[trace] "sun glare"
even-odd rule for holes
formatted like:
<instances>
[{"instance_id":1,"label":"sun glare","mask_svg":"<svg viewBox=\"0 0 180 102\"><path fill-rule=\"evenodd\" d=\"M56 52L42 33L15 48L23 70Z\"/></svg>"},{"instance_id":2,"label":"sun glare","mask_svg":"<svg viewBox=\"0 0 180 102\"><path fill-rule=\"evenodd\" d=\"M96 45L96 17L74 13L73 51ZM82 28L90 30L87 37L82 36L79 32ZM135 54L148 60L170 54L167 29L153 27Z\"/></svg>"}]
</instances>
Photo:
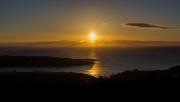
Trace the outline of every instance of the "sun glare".
<instances>
[{"instance_id":1,"label":"sun glare","mask_svg":"<svg viewBox=\"0 0 180 102\"><path fill-rule=\"evenodd\" d=\"M94 41L96 37L97 36L93 33L91 33L89 37L91 41Z\"/></svg>"}]
</instances>

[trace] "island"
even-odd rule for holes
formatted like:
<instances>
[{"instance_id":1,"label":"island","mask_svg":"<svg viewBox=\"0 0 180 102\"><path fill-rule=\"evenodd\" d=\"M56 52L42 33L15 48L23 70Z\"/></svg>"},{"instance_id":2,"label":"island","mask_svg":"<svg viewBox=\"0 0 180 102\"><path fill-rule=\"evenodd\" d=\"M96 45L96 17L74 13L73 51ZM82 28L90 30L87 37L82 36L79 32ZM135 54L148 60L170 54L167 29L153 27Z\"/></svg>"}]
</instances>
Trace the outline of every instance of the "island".
<instances>
[{"instance_id":1,"label":"island","mask_svg":"<svg viewBox=\"0 0 180 102\"><path fill-rule=\"evenodd\" d=\"M94 64L94 63L96 59L80 59L64 58L55 57L45 56L17 56L3 55L5 56L0 56L0 68L9 67L61 67L74 66L78 66L85 65Z\"/></svg>"}]
</instances>

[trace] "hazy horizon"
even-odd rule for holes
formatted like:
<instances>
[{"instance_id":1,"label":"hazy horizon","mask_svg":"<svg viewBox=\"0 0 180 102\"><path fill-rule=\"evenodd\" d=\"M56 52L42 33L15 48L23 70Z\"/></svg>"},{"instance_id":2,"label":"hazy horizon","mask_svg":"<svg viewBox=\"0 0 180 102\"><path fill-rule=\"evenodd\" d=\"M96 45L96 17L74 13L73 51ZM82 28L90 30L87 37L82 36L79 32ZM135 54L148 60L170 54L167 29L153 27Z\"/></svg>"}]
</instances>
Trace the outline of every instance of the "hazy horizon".
<instances>
[{"instance_id":1,"label":"hazy horizon","mask_svg":"<svg viewBox=\"0 0 180 102\"><path fill-rule=\"evenodd\" d=\"M0 42L0 47L48 47L46 48L51 47L142 47L165 46L180 46L180 41L147 41L125 40L94 40L93 42L90 40L82 40L78 41L66 40L60 40L58 41L42 41L26 42L16 42L12 41L4 42Z\"/></svg>"}]
</instances>

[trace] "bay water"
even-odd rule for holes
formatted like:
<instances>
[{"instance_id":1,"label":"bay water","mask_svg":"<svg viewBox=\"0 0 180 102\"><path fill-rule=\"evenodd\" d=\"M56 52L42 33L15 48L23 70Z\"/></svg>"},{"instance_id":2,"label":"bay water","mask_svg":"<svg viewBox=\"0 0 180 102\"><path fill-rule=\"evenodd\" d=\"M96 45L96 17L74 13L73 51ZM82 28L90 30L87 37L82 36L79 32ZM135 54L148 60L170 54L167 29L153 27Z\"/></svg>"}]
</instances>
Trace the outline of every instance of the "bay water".
<instances>
[{"instance_id":1,"label":"bay water","mask_svg":"<svg viewBox=\"0 0 180 102\"><path fill-rule=\"evenodd\" d=\"M159 47L161 46L158 46L154 47L46 47L14 47L1 47L0 50L0 55L4 55L25 56L50 56L54 57L73 58L90 58L97 59L94 65L78 66L73 67L51 68L22 68L18 67L6 68L0 68L1 73L2 72L15 70L18 72L31 72L37 70L47 71L58 72L71 72L88 74L94 76L103 75L107 75L120 73L127 70L135 70L133 69L142 70L160 70L167 69L169 68L180 64L180 47L174 46L167 46Z\"/></svg>"}]
</instances>

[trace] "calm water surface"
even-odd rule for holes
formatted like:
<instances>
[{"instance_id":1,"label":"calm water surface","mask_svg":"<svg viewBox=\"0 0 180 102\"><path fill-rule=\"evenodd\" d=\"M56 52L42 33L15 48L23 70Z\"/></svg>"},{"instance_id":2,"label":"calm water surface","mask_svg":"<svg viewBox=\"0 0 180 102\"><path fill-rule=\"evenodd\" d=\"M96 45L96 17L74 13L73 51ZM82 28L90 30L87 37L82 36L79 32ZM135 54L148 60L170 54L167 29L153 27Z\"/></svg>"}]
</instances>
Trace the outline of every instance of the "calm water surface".
<instances>
[{"instance_id":1,"label":"calm water surface","mask_svg":"<svg viewBox=\"0 0 180 102\"><path fill-rule=\"evenodd\" d=\"M139 70L158 70L167 69L173 66L178 65L180 64L180 47L101 47L97 48L89 47L90 48L82 47L75 47L53 48L35 48L19 47L15 47L7 48L9 47L4 47L0 49L0 55L4 55L29 56L50 56L54 57L75 58L94 58L98 59L95 63L94 65L82 66L71 67L57 68L13 68L1 68L0 71L10 71L14 70L24 72L30 72L36 70L40 70L58 72L72 72L89 74L95 76L102 75L106 74L106 75L119 73L128 70L138 69Z\"/></svg>"}]
</instances>

